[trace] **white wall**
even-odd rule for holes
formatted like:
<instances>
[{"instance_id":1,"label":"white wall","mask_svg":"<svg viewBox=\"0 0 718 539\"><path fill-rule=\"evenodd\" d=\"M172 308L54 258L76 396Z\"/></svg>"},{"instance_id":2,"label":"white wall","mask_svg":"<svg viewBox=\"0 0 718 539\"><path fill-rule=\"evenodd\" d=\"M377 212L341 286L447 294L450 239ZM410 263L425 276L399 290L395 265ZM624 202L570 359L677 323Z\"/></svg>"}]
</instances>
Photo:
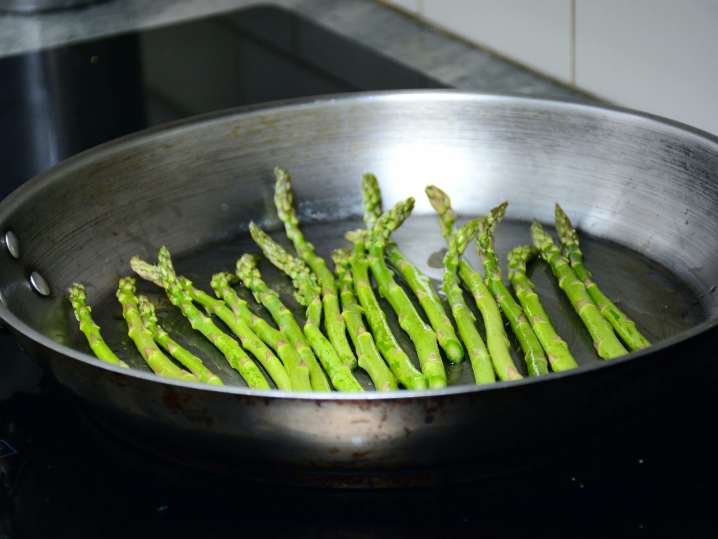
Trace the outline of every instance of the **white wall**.
<instances>
[{"instance_id":1,"label":"white wall","mask_svg":"<svg viewBox=\"0 0 718 539\"><path fill-rule=\"evenodd\" d=\"M427 21L566 83L574 85L617 104L669 117L718 134L718 0L386 0L391 4L412 12Z\"/></svg>"}]
</instances>

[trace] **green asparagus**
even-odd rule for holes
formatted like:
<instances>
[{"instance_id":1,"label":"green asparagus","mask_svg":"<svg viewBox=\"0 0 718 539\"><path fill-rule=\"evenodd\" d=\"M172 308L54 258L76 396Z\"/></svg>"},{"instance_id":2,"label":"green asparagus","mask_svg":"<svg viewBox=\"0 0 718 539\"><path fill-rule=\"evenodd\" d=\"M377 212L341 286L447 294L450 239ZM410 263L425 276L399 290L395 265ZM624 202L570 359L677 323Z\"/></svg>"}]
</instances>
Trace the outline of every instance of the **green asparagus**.
<instances>
[{"instance_id":1,"label":"green asparagus","mask_svg":"<svg viewBox=\"0 0 718 539\"><path fill-rule=\"evenodd\" d=\"M487 344L494 368L500 380L504 381L521 379L522 377L513 362L510 351L510 346L498 305L485 283L480 273L474 270L467 261L459 258L459 276L472 295L484 321ZM474 239L477 233L481 219L473 219L462 226L452 238L456 243L455 249L459 257L463 254L469 242Z\"/></svg>"},{"instance_id":2,"label":"green asparagus","mask_svg":"<svg viewBox=\"0 0 718 539\"><path fill-rule=\"evenodd\" d=\"M439 345L445 351L447 359L452 363L458 363L464 358L463 346L458 338L441 302L428 277L405 256L394 242L387 242L385 250L389 261L400 273L418 300L436 334ZM365 174L362 179L362 189L365 208L364 212L365 218L376 219L377 211L381 211L381 192L375 176L371 174ZM366 226L370 228L369 221Z\"/></svg>"},{"instance_id":3,"label":"green asparagus","mask_svg":"<svg viewBox=\"0 0 718 539\"><path fill-rule=\"evenodd\" d=\"M138 300L135 294L135 279L131 277L124 277L120 279L116 295L118 300L122 307L123 315L128 327L128 335L132 340L143 358L151 369L158 375L185 381L196 381L196 376L178 367L159 349L151 334L145 326L139 313Z\"/></svg>"},{"instance_id":4,"label":"green asparagus","mask_svg":"<svg viewBox=\"0 0 718 539\"><path fill-rule=\"evenodd\" d=\"M308 367L312 389L316 391L331 391L331 385L315 356L305 336L293 315L280 299L278 294L265 283L256 265L256 258L251 255L243 255L236 263L236 273L243 285L252 292L256 300L268 310L282 332L294 346L301 360Z\"/></svg>"},{"instance_id":5,"label":"green asparagus","mask_svg":"<svg viewBox=\"0 0 718 539\"><path fill-rule=\"evenodd\" d=\"M367 230L371 230L376 222L381 216L383 212L383 205L380 186L376 177L370 173L362 175L362 191L363 213L363 219Z\"/></svg>"},{"instance_id":6,"label":"green asparagus","mask_svg":"<svg viewBox=\"0 0 718 539\"><path fill-rule=\"evenodd\" d=\"M240 298L230 284L238 280L235 274L219 273L212 276L211 285L216 295L226 303L237 317L242 318L262 341L274 349L284 364L291 380L292 389L296 391L311 391L312 387L310 382L309 369L305 361L300 357L292 344L281 331L273 327L262 318L251 311L246 301Z\"/></svg>"},{"instance_id":7,"label":"green asparagus","mask_svg":"<svg viewBox=\"0 0 718 539\"><path fill-rule=\"evenodd\" d=\"M616 332L631 350L638 350L649 347L650 343L638 330L635 323L608 298L599 288L593 279L591 274L584 264L577 233L568 216L557 203L555 209L555 219L556 227L561 243L573 269L577 276L584 284L590 296L596 304L602 314L612 326Z\"/></svg>"},{"instance_id":8,"label":"green asparagus","mask_svg":"<svg viewBox=\"0 0 718 539\"><path fill-rule=\"evenodd\" d=\"M350 264L355 291L374 338L376 345L392 371L400 383L407 389L417 390L426 389L426 381L424 377L398 343L390 327L387 319L374 293L369 276L369 265L365 248L366 230L359 230L348 234L348 239L354 243Z\"/></svg>"},{"instance_id":9,"label":"green asparagus","mask_svg":"<svg viewBox=\"0 0 718 539\"><path fill-rule=\"evenodd\" d=\"M449 248L443 260L445 269L443 277L443 289L446 294L460 335L466 347L472 367L476 384L490 383L495 381L495 375L489 352L475 324L475 318L465 301L458 274L458 269L460 258L458 251L458 244L466 244L466 239L454 239L454 229L455 217L448 195L435 186L428 186L425 191L439 218L442 234L449 243Z\"/></svg>"},{"instance_id":10,"label":"green asparagus","mask_svg":"<svg viewBox=\"0 0 718 539\"><path fill-rule=\"evenodd\" d=\"M191 324L192 328L200 332L221 351L232 368L236 369L251 388L262 389L270 389L270 385L258 367L235 340L217 327L210 317L201 312L194 304L191 296L184 288L176 276L169 252L165 246L159 250L158 258L159 276L166 293L171 303L178 307Z\"/></svg>"},{"instance_id":11,"label":"green asparagus","mask_svg":"<svg viewBox=\"0 0 718 539\"><path fill-rule=\"evenodd\" d=\"M491 210L489 214L480 221L477 239L477 245L483 261L486 283L508 321L522 349L528 372L530 376L537 376L549 373L547 359L541 344L525 316L521 307L515 300L504 284L499 263L494 247L494 233L496 225L502 220L508 203L504 202Z\"/></svg>"},{"instance_id":12,"label":"green asparagus","mask_svg":"<svg viewBox=\"0 0 718 539\"><path fill-rule=\"evenodd\" d=\"M334 276L327 266L325 260L316 254L313 244L306 240L299 227L299 223L295 210L290 176L283 169L275 168L275 175L276 179L274 199L279 218L283 222L287 236L291 240L298 255L312 270L321 287L321 300L323 304L326 331L330 341L343 363L351 369L355 368L357 361L347 339L345 323L340 311L336 284Z\"/></svg>"},{"instance_id":13,"label":"green asparagus","mask_svg":"<svg viewBox=\"0 0 718 539\"><path fill-rule=\"evenodd\" d=\"M445 192L435 185L430 185L425 188L425 192L433 208L436 212L439 218L439 222L442 235L448 243L455 231L456 215L452 207L450 197Z\"/></svg>"},{"instance_id":14,"label":"green asparagus","mask_svg":"<svg viewBox=\"0 0 718 539\"><path fill-rule=\"evenodd\" d=\"M81 331L85 336L91 349L97 358L108 363L125 368L129 367L126 363L117 357L104 340L101 334L99 326L94 321L91 314L92 309L87 303L87 297L84 285L75 282L69 289L69 297L73 310Z\"/></svg>"},{"instance_id":15,"label":"green asparagus","mask_svg":"<svg viewBox=\"0 0 718 539\"><path fill-rule=\"evenodd\" d=\"M385 249L391 234L410 214L414 206L414 199L410 198L398 203L390 210L382 214L370 231L368 240L369 264L378 286L380 294L388 301L398 318L400 326L409 335L415 346L423 374L426 378L429 388L438 388L445 387L447 383L446 372L441 358L435 333L421 318L407 294L396 282L392 272L385 263Z\"/></svg>"},{"instance_id":16,"label":"green asparagus","mask_svg":"<svg viewBox=\"0 0 718 539\"><path fill-rule=\"evenodd\" d=\"M395 377L378 351L372 334L366 329L362 317L362 310L357 301L354 291L354 286L350 268L350 253L345 249L337 249L332 253L337 279L339 284L342 313L349 333L357 353L359 366L368 373L377 390L386 391L397 389L397 382Z\"/></svg>"},{"instance_id":17,"label":"green asparagus","mask_svg":"<svg viewBox=\"0 0 718 539\"><path fill-rule=\"evenodd\" d=\"M239 317L222 301L212 297L203 291L194 287L193 283L185 277L177 277L177 281L191 300L203 306L207 312L216 315L240 340L243 347L250 352L263 366L274 382L277 388L288 391L294 389L289 373L285 367L274 354L254 332L243 319ZM130 262L132 269L140 276L164 288L160 276L160 269L134 256Z\"/></svg>"},{"instance_id":18,"label":"green asparagus","mask_svg":"<svg viewBox=\"0 0 718 539\"><path fill-rule=\"evenodd\" d=\"M150 333L155 341L174 358L196 376L199 381L213 385L223 385L221 379L207 368L199 357L196 356L176 342L170 336L159 323L154 306L146 296L139 295L138 299L140 315L146 328Z\"/></svg>"},{"instance_id":19,"label":"green asparagus","mask_svg":"<svg viewBox=\"0 0 718 539\"><path fill-rule=\"evenodd\" d=\"M295 295L298 302L306 307L306 321L304 327L304 334L328 375L334 387L340 391L363 391L362 387L353 375L350 367L340 359L331 343L321 331L322 302L320 288L314 275L306 263L299 258L292 256L256 225L250 222L250 232L252 237L267 258L279 269L291 278L296 291Z\"/></svg>"},{"instance_id":20,"label":"green asparagus","mask_svg":"<svg viewBox=\"0 0 718 539\"><path fill-rule=\"evenodd\" d=\"M557 279L559 285L570 301L574 309L580 317L593 339L595 348L599 356L604 359L611 359L627 353L626 349L617 338L611 326L601 314L598 308L589 295L583 282L577 277L568 260L562 254L550 235L546 233L540 223L535 221L531 227L532 238L542 257L550 266L554 275Z\"/></svg>"},{"instance_id":21,"label":"green asparagus","mask_svg":"<svg viewBox=\"0 0 718 539\"><path fill-rule=\"evenodd\" d=\"M544 348L553 371L561 371L575 368L577 364L569 349L568 345L556 332L535 290L534 283L526 276L526 268L528 260L537 253L535 247L523 245L513 248L508 255L509 279L528 319L536 335Z\"/></svg>"}]
</instances>

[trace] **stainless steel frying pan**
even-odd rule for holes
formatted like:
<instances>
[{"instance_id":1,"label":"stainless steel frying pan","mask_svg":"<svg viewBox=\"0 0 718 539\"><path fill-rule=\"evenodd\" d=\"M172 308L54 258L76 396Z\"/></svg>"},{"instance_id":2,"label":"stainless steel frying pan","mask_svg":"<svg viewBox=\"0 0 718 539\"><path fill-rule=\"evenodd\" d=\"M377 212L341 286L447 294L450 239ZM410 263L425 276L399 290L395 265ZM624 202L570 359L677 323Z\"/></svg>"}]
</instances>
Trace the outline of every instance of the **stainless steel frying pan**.
<instances>
[{"instance_id":1,"label":"stainless steel frying pan","mask_svg":"<svg viewBox=\"0 0 718 539\"><path fill-rule=\"evenodd\" d=\"M633 112L549 101L437 91L345 95L287 102L214 114L133 135L92 149L33 179L0 203L0 233L5 238L0 260L0 316L50 376L82 400L105 427L132 441L176 459L285 478L327 476L332 484L370 484L398 470L411 470L430 481L435 471L470 462L472 471L494 471L497 455L522 457L536 446L570 432L577 425L597 425L688 385L695 377L716 374L710 349L716 338L718 266L718 139L686 126ZM474 217L504 199L510 200L508 219L497 231L498 250L502 256L515 244L529 241L528 224L533 217L551 224L554 203L559 200L583 232L587 261L604 289L634 317L655 346L610 363L596 360L588 337L542 264L533 265L533 278L559 330L582 365L572 372L483 387L472 385L469 365L450 369L450 388L419 393L305 394L248 390L207 343L198 338L151 284L142 285L159 305L164 325L203 355L227 385L219 387L169 381L150 374L130 345L113 293L119 276L128 273L131 255L153 258L162 243L175 252L177 269L205 287L212 272L232 268L235 258L253 248L246 232L250 219L279 231L272 202L272 168L277 164L292 172L305 233L324 255L342 242L343 232L359 224L361 173L371 170L379 177L387 205L412 194L418 201L416 212L395 235L405 252L431 276L439 279L443 241L422 190L429 182L442 186L452 197L459 215ZM134 367L130 371L113 368L90 356L63 293L75 279L87 284L91 303L110 345ZM264 265L271 281L289 299L289 282Z\"/></svg>"}]
</instances>

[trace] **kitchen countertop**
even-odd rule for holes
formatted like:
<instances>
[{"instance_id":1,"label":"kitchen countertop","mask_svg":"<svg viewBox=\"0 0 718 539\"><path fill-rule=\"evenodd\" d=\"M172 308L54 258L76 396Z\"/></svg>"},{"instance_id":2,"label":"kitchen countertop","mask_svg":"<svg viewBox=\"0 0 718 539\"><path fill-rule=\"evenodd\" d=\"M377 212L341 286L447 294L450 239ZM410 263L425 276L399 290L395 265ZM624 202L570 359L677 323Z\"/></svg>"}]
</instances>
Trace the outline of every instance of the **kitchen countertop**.
<instances>
[{"instance_id":1,"label":"kitchen countertop","mask_svg":"<svg viewBox=\"0 0 718 539\"><path fill-rule=\"evenodd\" d=\"M290 9L341 34L373 48L446 84L460 89L492 93L527 95L581 101L589 100L584 94L548 79L427 25L374 0L278 0L270 3ZM0 14L0 57L133 30L160 26L268 2L244 0L110 0L102 3L80 9L35 15Z\"/></svg>"}]
</instances>

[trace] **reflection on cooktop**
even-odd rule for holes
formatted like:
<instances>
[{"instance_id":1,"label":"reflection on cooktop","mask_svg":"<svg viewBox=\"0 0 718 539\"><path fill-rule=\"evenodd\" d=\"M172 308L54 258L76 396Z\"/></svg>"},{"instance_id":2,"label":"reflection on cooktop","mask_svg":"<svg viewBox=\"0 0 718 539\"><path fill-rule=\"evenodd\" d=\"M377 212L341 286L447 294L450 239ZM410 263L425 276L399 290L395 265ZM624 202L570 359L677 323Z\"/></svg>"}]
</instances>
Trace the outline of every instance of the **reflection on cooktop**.
<instances>
[{"instance_id":1,"label":"reflection on cooktop","mask_svg":"<svg viewBox=\"0 0 718 539\"><path fill-rule=\"evenodd\" d=\"M0 189L0 197L5 196L22 182L69 156L105 141L161 123L198 114L262 102L298 97L349 91L441 87L439 83L394 61L285 10L273 7L257 7L171 26L99 39L0 59L0 123L0 163L3 173Z\"/></svg>"}]
</instances>

